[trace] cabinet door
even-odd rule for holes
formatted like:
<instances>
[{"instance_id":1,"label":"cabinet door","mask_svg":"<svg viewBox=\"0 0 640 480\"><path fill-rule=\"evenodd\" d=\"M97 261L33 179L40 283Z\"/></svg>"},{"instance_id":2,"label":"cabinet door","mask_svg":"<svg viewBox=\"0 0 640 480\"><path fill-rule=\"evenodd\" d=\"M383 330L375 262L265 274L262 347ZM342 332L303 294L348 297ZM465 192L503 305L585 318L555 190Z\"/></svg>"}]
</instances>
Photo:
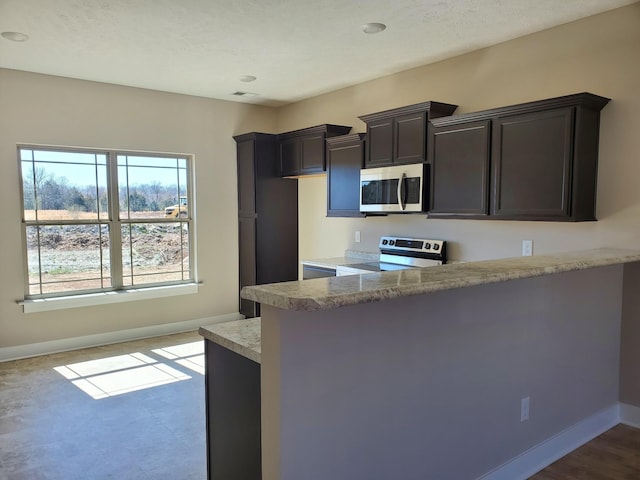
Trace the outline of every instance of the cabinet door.
<instances>
[{"instance_id":1,"label":"cabinet door","mask_svg":"<svg viewBox=\"0 0 640 480\"><path fill-rule=\"evenodd\" d=\"M351 141L334 144L328 143L327 158L327 217L347 217L362 216L359 210L360 206L360 171L363 166L364 152L362 139L357 138Z\"/></svg>"},{"instance_id":2,"label":"cabinet door","mask_svg":"<svg viewBox=\"0 0 640 480\"><path fill-rule=\"evenodd\" d=\"M297 280L299 271L298 252L298 180L285 178L271 178L264 181L258 197L258 210L256 228L256 283L261 284Z\"/></svg>"},{"instance_id":3,"label":"cabinet door","mask_svg":"<svg viewBox=\"0 0 640 480\"><path fill-rule=\"evenodd\" d=\"M206 363L205 378L206 406L207 462L209 480L252 480L261 478L261 416L260 365L218 344L205 340L205 359Z\"/></svg>"},{"instance_id":4,"label":"cabinet door","mask_svg":"<svg viewBox=\"0 0 640 480\"><path fill-rule=\"evenodd\" d=\"M237 144L237 164L238 186L238 212L240 216L254 215L256 210L255 183L255 169L254 160L255 156L254 149L255 141L244 141Z\"/></svg>"},{"instance_id":5,"label":"cabinet door","mask_svg":"<svg viewBox=\"0 0 640 480\"><path fill-rule=\"evenodd\" d=\"M429 216L472 217L482 217L488 215L489 183L490 127L491 121L465 123L459 125L429 126L429 159L431 164L432 200Z\"/></svg>"},{"instance_id":6,"label":"cabinet door","mask_svg":"<svg viewBox=\"0 0 640 480\"><path fill-rule=\"evenodd\" d=\"M297 138L292 138L281 141L280 146L280 168L281 176L297 175L299 173L301 165L300 160L301 155L300 148L300 143Z\"/></svg>"},{"instance_id":7,"label":"cabinet door","mask_svg":"<svg viewBox=\"0 0 640 480\"><path fill-rule=\"evenodd\" d=\"M564 108L543 112L497 118L493 127L492 158L493 180L492 188L494 195L492 214L506 218L539 220L568 218L570 214L571 180L572 176L574 108Z\"/></svg>"},{"instance_id":8,"label":"cabinet door","mask_svg":"<svg viewBox=\"0 0 640 480\"><path fill-rule=\"evenodd\" d=\"M394 121L394 163L398 164L411 163L418 163L425 162L426 158L425 151L426 123L426 112L419 112L417 113L409 114L396 117Z\"/></svg>"},{"instance_id":9,"label":"cabinet door","mask_svg":"<svg viewBox=\"0 0 640 480\"><path fill-rule=\"evenodd\" d=\"M239 285L240 289L245 286L255 285L257 280L256 275L256 264L257 260L256 255L256 221L255 217L239 217ZM258 315L256 302L240 298L240 313L248 317L254 317Z\"/></svg>"},{"instance_id":10,"label":"cabinet door","mask_svg":"<svg viewBox=\"0 0 640 480\"><path fill-rule=\"evenodd\" d=\"M325 171L325 135L324 134L317 134L301 137L301 173L319 173Z\"/></svg>"},{"instance_id":11,"label":"cabinet door","mask_svg":"<svg viewBox=\"0 0 640 480\"><path fill-rule=\"evenodd\" d=\"M379 120L368 123L367 128L367 144L366 167L368 168L389 165L393 164L393 120L390 118Z\"/></svg>"}]
</instances>

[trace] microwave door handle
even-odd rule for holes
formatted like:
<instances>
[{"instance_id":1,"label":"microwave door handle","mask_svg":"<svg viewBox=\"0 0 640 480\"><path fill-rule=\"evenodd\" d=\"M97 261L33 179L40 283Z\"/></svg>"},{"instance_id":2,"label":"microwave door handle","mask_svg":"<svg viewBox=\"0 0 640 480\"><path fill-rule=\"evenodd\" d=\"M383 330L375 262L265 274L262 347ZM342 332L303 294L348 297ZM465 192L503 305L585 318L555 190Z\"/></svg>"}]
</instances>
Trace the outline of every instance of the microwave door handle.
<instances>
[{"instance_id":1,"label":"microwave door handle","mask_svg":"<svg viewBox=\"0 0 640 480\"><path fill-rule=\"evenodd\" d=\"M403 201L404 194L403 196L404 185L406 177L406 173L403 173L398 184L397 194L398 198L398 206L399 204L401 210L404 211L406 207L405 203Z\"/></svg>"}]
</instances>

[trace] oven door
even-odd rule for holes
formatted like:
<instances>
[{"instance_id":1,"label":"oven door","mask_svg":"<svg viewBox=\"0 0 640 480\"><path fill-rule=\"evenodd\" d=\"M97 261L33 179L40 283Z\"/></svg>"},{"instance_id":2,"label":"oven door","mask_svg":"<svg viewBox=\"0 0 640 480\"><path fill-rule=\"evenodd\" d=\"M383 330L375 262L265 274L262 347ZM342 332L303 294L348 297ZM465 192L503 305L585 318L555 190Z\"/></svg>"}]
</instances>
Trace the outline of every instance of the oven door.
<instances>
[{"instance_id":1,"label":"oven door","mask_svg":"<svg viewBox=\"0 0 640 480\"><path fill-rule=\"evenodd\" d=\"M427 165L421 164L413 164L379 168L363 169L360 173L360 212L407 213L423 212L427 210L426 191L428 183Z\"/></svg>"}]
</instances>

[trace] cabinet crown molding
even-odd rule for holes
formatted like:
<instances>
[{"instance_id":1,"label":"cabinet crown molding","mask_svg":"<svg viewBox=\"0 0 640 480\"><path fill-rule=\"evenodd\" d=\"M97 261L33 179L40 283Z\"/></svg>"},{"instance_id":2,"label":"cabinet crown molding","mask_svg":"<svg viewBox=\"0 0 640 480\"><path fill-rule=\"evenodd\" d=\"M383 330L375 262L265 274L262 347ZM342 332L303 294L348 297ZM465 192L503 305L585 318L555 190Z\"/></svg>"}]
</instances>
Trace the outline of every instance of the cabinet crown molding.
<instances>
[{"instance_id":1,"label":"cabinet crown molding","mask_svg":"<svg viewBox=\"0 0 640 480\"><path fill-rule=\"evenodd\" d=\"M254 140L254 141L261 140L277 140L277 135L273 134L258 132L251 132L243 134L235 135L234 134L233 139L237 142L249 141Z\"/></svg>"},{"instance_id":2,"label":"cabinet crown molding","mask_svg":"<svg viewBox=\"0 0 640 480\"><path fill-rule=\"evenodd\" d=\"M441 126L457 124L461 121L465 122L486 120L507 115L516 115L530 113L552 109L576 106L581 106L599 112L611 99L586 92L574 94L535 101L474 112L445 116L438 118L433 118L429 121L435 126Z\"/></svg>"},{"instance_id":3,"label":"cabinet crown molding","mask_svg":"<svg viewBox=\"0 0 640 480\"><path fill-rule=\"evenodd\" d=\"M279 134L279 139L285 139L290 137L294 137L302 135L317 134L324 134L328 137L350 133L352 126L347 126L331 124L322 124L315 126L309 127L286 132Z\"/></svg>"},{"instance_id":4,"label":"cabinet crown molding","mask_svg":"<svg viewBox=\"0 0 640 480\"><path fill-rule=\"evenodd\" d=\"M357 117L364 122L369 122L394 117L400 115L413 113L430 112L430 117L435 115L436 116L451 115L457 107L457 105L433 101L427 101L421 103L395 108L379 112L364 115Z\"/></svg>"},{"instance_id":5,"label":"cabinet crown molding","mask_svg":"<svg viewBox=\"0 0 640 480\"><path fill-rule=\"evenodd\" d=\"M351 143L355 141L360 141L364 139L366 135L365 133L355 133L351 134L343 135L327 138L326 141L330 146L336 146L347 143Z\"/></svg>"}]
</instances>

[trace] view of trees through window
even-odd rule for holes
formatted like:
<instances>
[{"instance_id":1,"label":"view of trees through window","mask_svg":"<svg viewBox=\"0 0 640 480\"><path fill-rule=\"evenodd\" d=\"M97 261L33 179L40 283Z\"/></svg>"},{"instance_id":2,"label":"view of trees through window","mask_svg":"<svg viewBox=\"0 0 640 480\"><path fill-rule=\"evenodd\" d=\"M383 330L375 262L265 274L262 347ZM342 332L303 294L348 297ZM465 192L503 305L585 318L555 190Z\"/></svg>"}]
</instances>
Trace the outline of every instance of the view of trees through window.
<instances>
[{"instance_id":1,"label":"view of trees through window","mask_svg":"<svg viewBox=\"0 0 640 480\"><path fill-rule=\"evenodd\" d=\"M101 211L106 213L108 209L108 201L106 191L96 200L95 187L91 186L80 187L69 183L66 177L58 177L54 174L49 173L45 168L35 168L35 184L38 191L38 208L42 211L66 210L71 211L96 213L99 205ZM159 212L172 205L176 204L178 200L176 196L177 185L164 185L156 181L150 183L137 185L128 193L126 188L120 188L119 197L123 205L130 208L132 212L149 211ZM24 210L36 212L36 201L30 183L34 178L23 179L24 199Z\"/></svg>"},{"instance_id":2,"label":"view of trees through window","mask_svg":"<svg viewBox=\"0 0 640 480\"><path fill-rule=\"evenodd\" d=\"M20 147L24 216L24 231L28 273L28 296L43 296L90 290L110 290L135 286L185 282L192 280L190 260L190 232L193 220L189 207L188 179L190 158L100 151L40 149Z\"/></svg>"}]
</instances>

